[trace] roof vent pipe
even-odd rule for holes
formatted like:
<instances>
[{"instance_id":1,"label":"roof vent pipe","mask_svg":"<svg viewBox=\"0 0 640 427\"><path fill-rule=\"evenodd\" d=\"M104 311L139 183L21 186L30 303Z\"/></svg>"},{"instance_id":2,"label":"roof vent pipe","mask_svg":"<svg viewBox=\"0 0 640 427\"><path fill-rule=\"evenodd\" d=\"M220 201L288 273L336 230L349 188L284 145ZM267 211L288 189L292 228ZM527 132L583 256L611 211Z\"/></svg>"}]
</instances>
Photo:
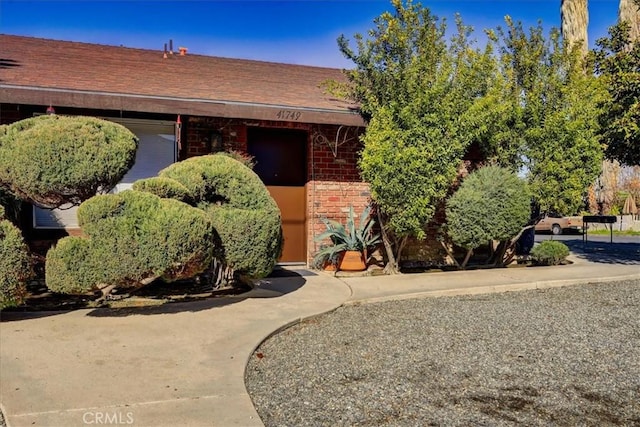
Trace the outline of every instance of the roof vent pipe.
<instances>
[{"instance_id":1,"label":"roof vent pipe","mask_svg":"<svg viewBox=\"0 0 640 427\"><path fill-rule=\"evenodd\" d=\"M173 53L173 42L171 38L169 41L169 54L172 55L173 55L174 51Z\"/></svg>"}]
</instances>

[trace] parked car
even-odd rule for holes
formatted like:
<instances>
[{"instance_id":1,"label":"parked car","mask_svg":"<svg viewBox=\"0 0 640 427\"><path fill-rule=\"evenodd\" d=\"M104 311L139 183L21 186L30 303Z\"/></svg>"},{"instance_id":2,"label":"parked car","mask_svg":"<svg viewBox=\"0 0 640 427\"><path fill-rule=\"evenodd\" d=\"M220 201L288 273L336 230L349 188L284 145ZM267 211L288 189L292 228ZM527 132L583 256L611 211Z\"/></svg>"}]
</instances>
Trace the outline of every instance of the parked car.
<instances>
[{"instance_id":1,"label":"parked car","mask_svg":"<svg viewBox=\"0 0 640 427\"><path fill-rule=\"evenodd\" d=\"M535 224L535 232L550 232L555 235L559 235L566 231L583 232L583 218L580 216L564 216L554 213L547 213L541 217L541 219Z\"/></svg>"}]
</instances>

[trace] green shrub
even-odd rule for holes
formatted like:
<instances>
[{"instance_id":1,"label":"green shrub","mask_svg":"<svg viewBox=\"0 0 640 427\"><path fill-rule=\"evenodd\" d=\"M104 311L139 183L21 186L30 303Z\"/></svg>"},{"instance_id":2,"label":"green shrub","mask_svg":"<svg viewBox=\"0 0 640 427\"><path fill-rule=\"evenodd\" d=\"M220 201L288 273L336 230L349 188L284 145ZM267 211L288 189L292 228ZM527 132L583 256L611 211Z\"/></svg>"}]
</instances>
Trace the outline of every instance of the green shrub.
<instances>
[{"instance_id":1,"label":"green shrub","mask_svg":"<svg viewBox=\"0 0 640 427\"><path fill-rule=\"evenodd\" d=\"M31 275L31 264L28 249L24 242L23 238L19 229L13 225L10 221L3 219L3 214L0 207L0 309L7 307L19 305L24 299L26 295L26 281Z\"/></svg>"},{"instance_id":2,"label":"green shrub","mask_svg":"<svg viewBox=\"0 0 640 427\"><path fill-rule=\"evenodd\" d=\"M112 122L90 117L69 117L53 115L47 115L27 119L13 123L4 129L5 134L0 136L0 185L9 188L11 192L21 199L46 208L55 208L68 203L78 204L98 193L110 191L121 179L134 163L138 140L136 136L123 126Z\"/></svg>"},{"instance_id":3,"label":"green shrub","mask_svg":"<svg viewBox=\"0 0 640 427\"><path fill-rule=\"evenodd\" d=\"M159 177L170 178L176 180L186 187L197 205L221 204L230 208L247 209L278 209L277 205L260 179L257 174L240 162L224 154L214 154L203 156L195 157L170 165L159 173Z\"/></svg>"},{"instance_id":4,"label":"green shrub","mask_svg":"<svg viewBox=\"0 0 640 427\"><path fill-rule=\"evenodd\" d=\"M239 275L254 279L264 277L271 272L281 254L283 243L280 210L259 177L243 163L227 155L221 153L191 158L167 167L159 173L160 178L174 180L185 186L191 198L191 203L207 212L220 238L222 248L221 261Z\"/></svg>"},{"instance_id":5,"label":"green shrub","mask_svg":"<svg viewBox=\"0 0 640 427\"><path fill-rule=\"evenodd\" d=\"M205 211L209 213L215 229L221 239L222 252L221 256L225 263L240 275L250 278L261 278L267 276L272 270L281 254L282 246L281 220L279 212L263 210L248 210L232 208L228 208L212 205Z\"/></svg>"},{"instance_id":6,"label":"green shrub","mask_svg":"<svg viewBox=\"0 0 640 427\"><path fill-rule=\"evenodd\" d=\"M171 178L159 177L152 177L150 178L142 179L133 183L133 190L142 191L157 195L157 197L174 199L182 201L186 203L191 203L192 199L188 189L179 182Z\"/></svg>"},{"instance_id":7,"label":"green shrub","mask_svg":"<svg viewBox=\"0 0 640 427\"><path fill-rule=\"evenodd\" d=\"M212 224L205 212L176 200L164 199L148 193L128 190L121 193L95 196L81 204L78 213L79 223L86 237L67 237L62 239L47 253L46 266L46 283L51 290L64 293L82 293L110 286L121 288L135 288L148 283L157 277L169 281L192 277L204 271L210 264L216 240Z\"/></svg>"},{"instance_id":8,"label":"green shrub","mask_svg":"<svg viewBox=\"0 0 640 427\"><path fill-rule=\"evenodd\" d=\"M525 181L506 169L494 166L488 166L478 170L467 177L459 188L449 199L446 204L447 232L455 244L467 249L473 249L485 244L492 240L504 241L513 238L530 219L530 197Z\"/></svg>"},{"instance_id":9,"label":"green shrub","mask_svg":"<svg viewBox=\"0 0 640 427\"><path fill-rule=\"evenodd\" d=\"M558 265L565 261L569 253L569 249L563 242L548 240L540 243L533 248L531 252L531 257L534 263L538 265L545 265L549 266L554 265Z\"/></svg>"},{"instance_id":10,"label":"green shrub","mask_svg":"<svg viewBox=\"0 0 640 427\"><path fill-rule=\"evenodd\" d=\"M0 186L0 207L4 213L0 214L0 218L4 217L4 218L9 220L15 224L19 224L19 220L22 202L10 193L4 188Z\"/></svg>"}]
</instances>

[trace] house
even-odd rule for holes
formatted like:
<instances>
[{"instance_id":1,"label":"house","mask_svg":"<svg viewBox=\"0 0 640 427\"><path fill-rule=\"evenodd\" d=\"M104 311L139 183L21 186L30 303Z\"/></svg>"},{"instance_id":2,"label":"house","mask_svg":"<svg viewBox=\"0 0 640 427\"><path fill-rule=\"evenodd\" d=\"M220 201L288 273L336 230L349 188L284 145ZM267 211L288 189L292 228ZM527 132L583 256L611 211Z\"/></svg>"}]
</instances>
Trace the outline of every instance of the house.
<instances>
[{"instance_id":1,"label":"house","mask_svg":"<svg viewBox=\"0 0 640 427\"><path fill-rule=\"evenodd\" d=\"M357 168L360 135L366 125L353 106L328 94L321 85L326 80L344 80L341 70L336 69L196 55L183 48L176 52L161 49L149 50L0 34L0 124L6 124L52 110L57 114L97 116L123 124L139 136L140 144L134 165L115 190L127 189L137 179L156 175L159 170L178 160L223 150L234 150L250 154L257 162L255 170L265 183L281 209L285 242L281 263L308 263L316 250L315 235L324 229L320 217L344 218L350 204L360 211L369 201L368 185L362 181ZM45 211L33 207L25 216L23 227L27 240L51 242L64 235L78 233L74 210Z\"/></svg>"}]
</instances>

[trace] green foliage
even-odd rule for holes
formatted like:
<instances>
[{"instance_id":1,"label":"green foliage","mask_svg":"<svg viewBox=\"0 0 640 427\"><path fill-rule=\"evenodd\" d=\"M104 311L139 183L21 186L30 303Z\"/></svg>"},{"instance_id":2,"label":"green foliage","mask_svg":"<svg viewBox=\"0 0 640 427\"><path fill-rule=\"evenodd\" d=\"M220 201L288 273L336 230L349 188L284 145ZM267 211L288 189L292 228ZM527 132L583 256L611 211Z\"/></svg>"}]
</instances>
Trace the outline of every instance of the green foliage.
<instances>
[{"instance_id":1,"label":"green foliage","mask_svg":"<svg viewBox=\"0 0 640 427\"><path fill-rule=\"evenodd\" d=\"M343 35L338 41L342 53L356 65L346 73L351 85L347 96L359 104L362 114L371 121L362 139L364 146L359 164L363 177L370 185L372 197L382 215L384 228L395 243L394 254L387 253L389 259L398 259L406 236L425 237L424 227L433 217L437 206L446 196L454 181L463 156L472 140L472 129L461 120L478 97L485 93L492 49L483 50L475 49L469 38L471 30L457 18L455 34L447 41L446 25L419 4L393 0L394 13L385 12L374 21L375 26L366 38L359 34L355 34L356 50L352 50L347 39Z\"/></svg>"},{"instance_id":2,"label":"green foliage","mask_svg":"<svg viewBox=\"0 0 640 427\"><path fill-rule=\"evenodd\" d=\"M373 199L381 212L383 234L390 264L398 258L407 236L425 237L424 227L450 192L464 155L471 146L480 148L488 164L495 164L526 175L533 198L543 211L554 211L569 215L580 210L590 185L599 174L603 154L598 135L600 104L606 95L602 82L585 72L585 64L578 49L570 49L561 43L559 31L554 29L546 36L541 23L526 33L521 24L506 18L506 28L487 32L488 40L485 49L476 49L470 39L471 29L456 19L457 30L450 40L446 40L447 26L427 9L411 1L393 0L393 12L385 12L377 18L367 36L355 35L355 50L343 35L338 40L340 51L356 65L346 72L350 85L326 85L329 89L359 104L363 115L370 123L362 139L364 146L359 164L364 178L370 185Z\"/></svg>"},{"instance_id":3,"label":"green foliage","mask_svg":"<svg viewBox=\"0 0 640 427\"><path fill-rule=\"evenodd\" d=\"M196 204L206 206L210 204L220 204L231 208L246 209L279 209L260 179L253 171L240 162L226 155L220 154L213 154L204 156L194 157L171 165L160 172L159 177L170 178L180 183L187 188L192 199Z\"/></svg>"},{"instance_id":4,"label":"green foliage","mask_svg":"<svg viewBox=\"0 0 640 427\"><path fill-rule=\"evenodd\" d=\"M357 251L362 252L372 249L381 242L380 235L374 233L373 228L375 221L370 216L371 208L367 207L362 213L356 227L355 214L352 206L350 206L349 213L347 217L346 226L336 221L325 218L321 219L326 227L326 231L315 237L316 242L322 242L329 238L332 244L323 246L314 257L314 265L319 266L326 261L334 260L336 255L344 251Z\"/></svg>"},{"instance_id":5,"label":"green foliage","mask_svg":"<svg viewBox=\"0 0 640 427\"><path fill-rule=\"evenodd\" d=\"M107 121L89 117L69 117L53 115L47 115L27 119L11 124L4 129L5 134L0 136L0 186L4 186L21 199L46 208L54 208L68 203L78 204L98 193L109 191L118 183L133 164L137 147L137 137L123 126Z\"/></svg>"},{"instance_id":6,"label":"green foliage","mask_svg":"<svg viewBox=\"0 0 640 427\"><path fill-rule=\"evenodd\" d=\"M608 37L599 39L594 54L595 71L605 83L609 97L601 101L599 120L602 127L601 133L606 149L605 153L608 158L627 165L640 165L640 41L631 42L629 34L629 23L624 22L610 28Z\"/></svg>"},{"instance_id":7,"label":"green foliage","mask_svg":"<svg viewBox=\"0 0 640 427\"><path fill-rule=\"evenodd\" d=\"M28 249L22 237L20 230L9 221L3 218L2 206L0 208L0 309L18 305L22 303L26 295L26 281L31 275L32 271Z\"/></svg>"},{"instance_id":8,"label":"green foliage","mask_svg":"<svg viewBox=\"0 0 640 427\"><path fill-rule=\"evenodd\" d=\"M554 265L558 265L565 261L569 253L569 249L563 242L548 240L540 243L533 248L531 252L531 257L535 264L540 265L545 265L549 266Z\"/></svg>"},{"instance_id":9,"label":"green foliage","mask_svg":"<svg viewBox=\"0 0 640 427\"><path fill-rule=\"evenodd\" d=\"M20 215L21 208L22 202L14 196L7 190L0 186L0 210L4 213L0 214L0 218L5 218L9 220L15 224L18 224Z\"/></svg>"},{"instance_id":10,"label":"green foliage","mask_svg":"<svg viewBox=\"0 0 640 427\"><path fill-rule=\"evenodd\" d=\"M598 103L606 96L600 81L584 72L584 65L578 49L570 50L560 42L559 32L554 29L546 39L541 24L526 33L520 23L515 24L507 17L507 30L499 29L496 38L500 47L499 77L495 79L490 93L498 102L492 107L490 103L484 103L489 111L484 113L481 119L489 121L486 127L492 135L480 140L491 147L487 152L496 157L499 164L512 164L520 158L524 166L533 196L542 211L555 211L569 216L581 210L589 186L600 173L602 153L598 135Z\"/></svg>"},{"instance_id":11,"label":"green foliage","mask_svg":"<svg viewBox=\"0 0 640 427\"><path fill-rule=\"evenodd\" d=\"M254 210L230 208L222 206L210 205L206 210L213 225L220 238L221 244L221 251L220 258L238 274L247 278L261 278L270 274L282 252L282 238L281 219L278 211L260 209Z\"/></svg>"},{"instance_id":12,"label":"green foliage","mask_svg":"<svg viewBox=\"0 0 640 427\"><path fill-rule=\"evenodd\" d=\"M160 178L176 181L187 189L190 203L206 211L221 240L222 261L237 274L251 279L262 278L271 272L281 254L283 242L280 211L277 205L258 176L243 163L228 155L219 153L189 159L172 165L160 172Z\"/></svg>"},{"instance_id":13,"label":"green foliage","mask_svg":"<svg viewBox=\"0 0 640 427\"><path fill-rule=\"evenodd\" d=\"M373 199L388 219L386 226L395 234L400 236L413 235L424 238L424 226L434 215L437 203L444 198L455 179L463 152L463 144L452 140L448 145L441 128L415 117L406 117L414 123L406 129L396 129L392 111L385 109L379 109L372 119L363 138L365 146L361 154L360 163L363 178L369 183Z\"/></svg>"},{"instance_id":14,"label":"green foliage","mask_svg":"<svg viewBox=\"0 0 640 427\"><path fill-rule=\"evenodd\" d=\"M141 179L133 183L133 190L146 192L157 195L158 197L175 199L187 203L191 203L191 199L189 191L186 187L179 182L170 178L160 177L153 177L149 178Z\"/></svg>"},{"instance_id":15,"label":"green foliage","mask_svg":"<svg viewBox=\"0 0 640 427\"><path fill-rule=\"evenodd\" d=\"M515 237L530 218L530 195L527 189L526 182L507 169L495 166L486 166L471 174L466 178L459 189L448 199L446 208L447 220L447 232L455 244L466 249L474 249L492 240L505 241Z\"/></svg>"},{"instance_id":16,"label":"green foliage","mask_svg":"<svg viewBox=\"0 0 640 427\"><path fill-rule=\"evenodd\" d=\"M82 293L113 285L120 288L138 287L158 277L168 281L192 277L203 271L209 266L215 245L215 235L211 222L205 213L177 200L163 199L148 193L128 190L121 193L95 196L81 204L78 213L79 223L86 237L67 237L62 239L47 253L46 266L46 283L51 290L64 293Z\"/></svg>"}]
</instances>

